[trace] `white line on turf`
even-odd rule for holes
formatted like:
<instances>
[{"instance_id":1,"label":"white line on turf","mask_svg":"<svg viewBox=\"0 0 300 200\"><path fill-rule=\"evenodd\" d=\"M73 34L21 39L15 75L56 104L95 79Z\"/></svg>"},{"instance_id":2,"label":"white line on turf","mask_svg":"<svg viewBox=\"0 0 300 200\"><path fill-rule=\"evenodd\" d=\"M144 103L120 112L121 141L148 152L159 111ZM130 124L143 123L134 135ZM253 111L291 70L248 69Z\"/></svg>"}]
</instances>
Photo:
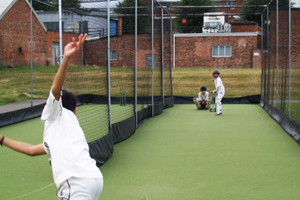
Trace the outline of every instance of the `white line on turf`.
<instances>
[{"instance_id":1,"label":"white line on turf","mask_svg":"<svg viewBox=\"0 0 300 200\"><path fill-rule=\"evenodd\" d=\"M187 112L186 115L189 115L189 112Z\"/></svg>"},{"instance_id":2,"label":"white line on turf","mask_svg":"<svg viewBox=\"0 0 300 200\"><path fill-rule=\"evenodd\" d=\"M28 193L26 194L25 194L12 198L6 200L13 200L22 198L26 196L28 196L35 193L39 192L48 188L54 185L54 183L52 183L46 186L36 190Z\"/></svg>"},{"instance_id":3,"label":"white line on turf","mask_svg":"<svg viewBox=\"0 0 300 200\"><path fill-rule=\"evenodd\" d=\"M245 111L245 114L248 115L248 113L249 112Z\"/></svg>"},{"instance_id":4,"label":"white line on turf","mask_svg":"<svg viewBox=\"0 0 300 200\"><path fill-rule=\"evenodd\" d=\"M172 111L168 114L170 115L174 112Z\"/></svg>"},{"instance_id":5,"label":"white line on turf","mask_svg":"<svg viewBox=\"0 0 300 200\"><path fill-rule=\"evenodd\" d=\"M177 112L174 114L177 115L179 113Z\"/></svg>"}]
</instances>

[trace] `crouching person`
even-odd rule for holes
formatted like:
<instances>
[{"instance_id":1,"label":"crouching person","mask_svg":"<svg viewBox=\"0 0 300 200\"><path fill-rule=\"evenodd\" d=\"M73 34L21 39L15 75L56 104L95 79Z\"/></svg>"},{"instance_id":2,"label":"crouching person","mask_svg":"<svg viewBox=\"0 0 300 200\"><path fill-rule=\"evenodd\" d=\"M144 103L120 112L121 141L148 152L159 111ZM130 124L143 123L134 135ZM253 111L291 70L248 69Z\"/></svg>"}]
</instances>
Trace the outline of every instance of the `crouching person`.
<instances>
[{"instance_id":1,"label":"crouching person","mask_svg":"<svg viewBox=\"0 0 300 200\"><path fill-rule=\"evenodd\" d=\"M209 92L207 92L207 90L205 86L201 87L201 88L197 98L194 98L194 102L198 110L199 109L209 109L210 107L210 101Z\"/></svg>"}]
</instances>

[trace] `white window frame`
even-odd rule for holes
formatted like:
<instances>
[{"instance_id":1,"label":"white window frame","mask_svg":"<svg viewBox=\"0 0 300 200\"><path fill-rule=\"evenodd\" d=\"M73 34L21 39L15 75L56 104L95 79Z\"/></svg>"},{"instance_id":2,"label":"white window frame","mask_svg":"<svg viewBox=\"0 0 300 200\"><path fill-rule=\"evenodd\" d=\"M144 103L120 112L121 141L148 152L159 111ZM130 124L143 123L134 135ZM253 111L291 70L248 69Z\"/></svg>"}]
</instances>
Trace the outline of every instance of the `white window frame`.
<instances>
[{"instance_id":1,"label":"white window frame","mask_svg":"<svg viewBox=\"0 0 300 200\"><path fill-rule=\"evenodd\" d=\"M118 51L111 50L110 57L111 57L110 60L118 60ZM107 61L108 59L108 54L106 51L105 58ZM115 53L116 57L117 58L113 58L113 53Z\"/></svg>"},{"instance_id":2,"label":"white window frame","mask_svg":"<svg viewBox=\"0 0 300 200\"><path fill-rule=\"evenodd\" d=\"M215 2L215 4L213 5L217 6L221 6L220 3L221 2ZM221 10L221 8L219 7L217 7L216 10Z\"/></svg>"},{"instance_id":3,"label":"white window frame","mask_svg":"<svg viewBox=\"0 0 300 200\"><path fill-rule=\"evenodd\" d=\"M226 6L235 6L235 2L231 1L227 1L229 2L226 2ZM229 8L232 10L236 9L233 7L234 8Z\"/></svg>"},{"instance_id":4,"label":"white window frame","mask_svg":"<svg viewBox=\"0 0 300 200\"><path fill-rule=\"evenodd\" d=\"M212 57L215 58L228 58L232 57L232 45L213 45L212 48ZM224 56L220 56L220 47L224 47ZM213 51L214 47L218 47L218 55L216 56ZM230 47L230 55L226 55L226 47Z\"/></svg>"}]
</instances>

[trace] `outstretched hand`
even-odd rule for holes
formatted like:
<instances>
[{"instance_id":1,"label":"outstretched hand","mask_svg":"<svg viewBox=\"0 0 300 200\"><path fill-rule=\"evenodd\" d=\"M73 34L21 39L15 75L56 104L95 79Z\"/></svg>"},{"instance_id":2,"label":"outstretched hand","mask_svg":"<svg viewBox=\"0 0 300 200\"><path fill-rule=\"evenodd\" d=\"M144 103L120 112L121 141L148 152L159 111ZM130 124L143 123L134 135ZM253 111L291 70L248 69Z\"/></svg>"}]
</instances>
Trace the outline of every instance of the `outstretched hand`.
<instances>
[{"instance_id":1,"label":"outstretched hand","mask_svg":"<svg viewBox=\"0 0 300 200\"><path fill-rule=\"evenodd\" d=\"M87 37L87 34L83 35L82 33L78 38L78 40L77 42L73 36L72 40L73 41L69 43L65 46L64 51L64 58L70 59L74 54L75 56L75 53L79 51L83 45Z\"/></svg>"}]
</instances>

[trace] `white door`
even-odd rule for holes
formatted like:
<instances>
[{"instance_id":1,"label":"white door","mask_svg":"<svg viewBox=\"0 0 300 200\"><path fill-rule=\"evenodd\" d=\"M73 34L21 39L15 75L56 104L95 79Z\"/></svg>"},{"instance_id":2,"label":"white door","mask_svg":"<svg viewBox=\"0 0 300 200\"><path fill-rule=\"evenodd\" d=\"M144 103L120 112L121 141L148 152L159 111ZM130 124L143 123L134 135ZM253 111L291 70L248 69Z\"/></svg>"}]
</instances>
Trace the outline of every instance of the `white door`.
<instances>
[{"instance_id":1,"label":"white door","mask_svg":"<svg viewBox=\"0 0 300 200\"><path fill-rule=\"evenodd\" d=\"M59 65L59 54L60 56L59 49L59 43L52 43L52 65L54 66Z\"/></svg>"}]
</instances>

